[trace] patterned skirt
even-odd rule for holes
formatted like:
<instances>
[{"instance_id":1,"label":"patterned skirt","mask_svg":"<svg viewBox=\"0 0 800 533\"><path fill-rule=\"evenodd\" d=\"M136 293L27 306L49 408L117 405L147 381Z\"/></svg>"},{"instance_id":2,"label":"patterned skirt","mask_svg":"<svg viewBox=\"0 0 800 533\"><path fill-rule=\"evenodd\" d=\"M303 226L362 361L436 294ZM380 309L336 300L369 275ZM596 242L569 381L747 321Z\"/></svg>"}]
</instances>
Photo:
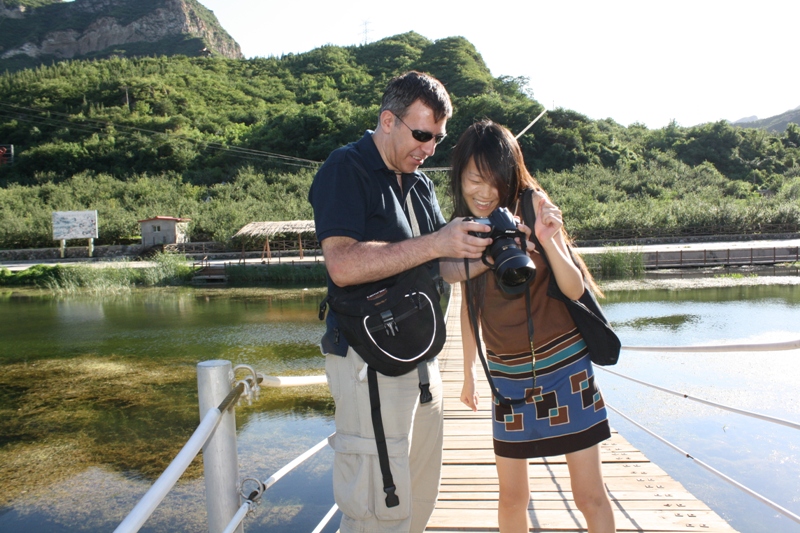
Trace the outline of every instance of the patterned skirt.
<instances>
[{"instance_id":1,"label":"patterned skirt","mask_svg":"<svg viewBox=\"0 0 800 533\"><path fill-rule=\"evenodd\" d=\"M491 376L499 393L509 399L528 398L526 402L518 405L504 406L493 400L493 426L494 448L496 455L511 458L527 458L559 455L588 448L610 437L607 415L602 396L596 384L587 346L576 329L536 349L535 378L531 353L511 354L498 354L487 349L487 358Z\"/></svg>"}]
</instances>

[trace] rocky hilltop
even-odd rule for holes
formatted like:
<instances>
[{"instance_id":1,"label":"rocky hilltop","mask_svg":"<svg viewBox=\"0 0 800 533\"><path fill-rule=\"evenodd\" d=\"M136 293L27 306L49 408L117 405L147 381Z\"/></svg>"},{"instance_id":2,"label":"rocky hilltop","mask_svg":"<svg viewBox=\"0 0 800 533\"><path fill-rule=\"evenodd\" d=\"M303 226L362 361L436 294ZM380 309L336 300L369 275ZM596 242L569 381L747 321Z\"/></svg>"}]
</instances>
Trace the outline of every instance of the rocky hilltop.
<instances>
[{"instance_id":1,"label":"rocky hilltop","mask_svg":"<svg viewBox=\"0 0 800 533\"><path fill-rule=\"evenodd\" d=\"M164 55L183 54L193 56L214 54L230 58L243 58L240 47L220 25L213 13L195 0L76 0L70 3L57 0L0 1L0 69L15 69L55 60L116 55Z\"/></svg>"}]
</instances>

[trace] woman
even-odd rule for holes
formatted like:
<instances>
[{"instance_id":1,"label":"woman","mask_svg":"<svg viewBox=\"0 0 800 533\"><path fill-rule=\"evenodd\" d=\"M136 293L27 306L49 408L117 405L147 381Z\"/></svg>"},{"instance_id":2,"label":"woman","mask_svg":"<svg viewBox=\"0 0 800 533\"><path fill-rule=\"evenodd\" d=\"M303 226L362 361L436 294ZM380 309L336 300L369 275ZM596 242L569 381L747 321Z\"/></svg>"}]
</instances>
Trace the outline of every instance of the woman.
<instances>
[{"instance_id":1,"label":"woman","mask_svg":"<svg viewBox=\"0 0 800 533\"><path fill-rule=\"evenodd\" d=\"M468 312L468 302L472 302L480 321L480 333L485 344L495 386L507 398L532 397L522 405L504 406L493 400L493 436L500 490L499 503L499 528L505 533L529 530L530 524L527 509L530 497L528 458L566 454L574 500L586 519L589 531L595 533L615 531L613 511L602 479L599 443L610 437L606 411L594 378L588 351L564 303L546 295L550 275L554 277L562 293L573 300L583 294L585 277L590 287L596 288L584 265L573 262L567 247L569 241L563 226L561 213L526 169L518 143L507 129L490 121L483 121L470 126L454 148L451 178L455 217L471 216L485 218L500 206L520 216L520 195L525 188L534 188L535 234L541 247L535 247L530 238L530 229L521 223L519 227L528 237L527 250L536 267L536 274L530 286L530 311L533 321L533 343L530 339L525 294L510 296L501 290L491 272L484 272L469 283L469 292L464 282L461 316L464 360L464 380L461 401L476 412L479 398L476 388L476 365L477 347ZM470 275L486 270L472 263ZM542 257L543 252L549 261L549 266Z\"/></svg>"}]
</instances>

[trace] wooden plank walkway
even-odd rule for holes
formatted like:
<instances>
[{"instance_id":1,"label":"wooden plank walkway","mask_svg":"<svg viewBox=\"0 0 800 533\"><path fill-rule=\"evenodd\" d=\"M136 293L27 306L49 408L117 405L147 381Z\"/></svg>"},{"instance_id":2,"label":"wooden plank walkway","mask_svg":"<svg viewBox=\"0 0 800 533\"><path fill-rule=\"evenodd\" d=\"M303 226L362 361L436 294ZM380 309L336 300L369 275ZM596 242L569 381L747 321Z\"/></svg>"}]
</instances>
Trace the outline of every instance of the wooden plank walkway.
<instances>
[{"instance_id":1,"label":"wooden plank walkway","mask_svg":"<svg viewBox=\"0 0 800 533\"><path fill-rule=\"evenodd\" d=\"M444 389L444 446L443 469L439 499L426 531L440 533L497 531L498 486L491 435L491 420L490 391L481 367L479 373L480 410L475 414L460 402L463 373L459 320L460 290L454 285L451 310L448 319L448 341L440 357ZM618 434L612 430L612 437L601 445L604 478L614 507L618 531L656 532L663 533L695 531L714 532L735 532L731 526ZM541 459L531 459L529 469L532 499L529 512L535 532L569 532L586 531L586 523L573 501L565 457L558 456Z\"/></svg>"}]
</instances>

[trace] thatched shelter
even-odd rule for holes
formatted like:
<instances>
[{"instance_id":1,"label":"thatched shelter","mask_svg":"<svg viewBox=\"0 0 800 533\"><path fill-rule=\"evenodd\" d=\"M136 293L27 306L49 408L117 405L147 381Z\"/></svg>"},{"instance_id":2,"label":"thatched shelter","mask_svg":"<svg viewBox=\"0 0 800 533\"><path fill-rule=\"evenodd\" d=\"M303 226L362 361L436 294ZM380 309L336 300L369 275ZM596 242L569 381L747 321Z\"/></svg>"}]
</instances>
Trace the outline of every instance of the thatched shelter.
<instances>
[{"instance_id":1,"label":"thatched shelter","mask_svg":"<svg viewBox=\"0 0 800 533\"><path fill-rule=\"evenodd\" d=\"M237 232L233 238L243 241L243 248L242 250L243 256L246 243L250 241L264 239L264 247L262 251L262 261L265 256L271 260L270 239L276 236L281 236L296 235L299 253L299 257L303 259L303 247L302 234L311 234L313 240L315 233L315 225L313 220L299 220L294 221L254 222L249 223Z\"/></svg>"}]
</instances>

